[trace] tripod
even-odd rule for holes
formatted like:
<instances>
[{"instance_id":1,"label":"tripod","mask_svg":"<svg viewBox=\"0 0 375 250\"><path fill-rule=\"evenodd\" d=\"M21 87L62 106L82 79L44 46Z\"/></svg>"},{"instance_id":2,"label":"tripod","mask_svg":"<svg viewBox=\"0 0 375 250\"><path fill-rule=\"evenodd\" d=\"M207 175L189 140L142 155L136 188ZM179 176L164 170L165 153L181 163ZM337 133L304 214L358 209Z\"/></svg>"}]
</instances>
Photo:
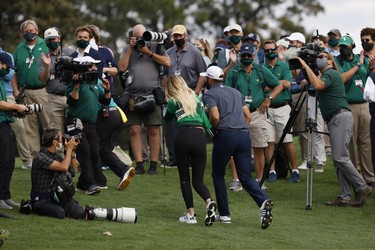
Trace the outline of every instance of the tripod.
<instances>
[{"instance_id":1,"label":"tripod","mask_svg":"<svg viewBox=\"0 0 375 250\"><path fill-rule=\"evenodd\" d=\"M305 87L301 92L291 112L288 120L278 143L276 144L274 152L271 158L267 164L264 170L262 178L259 184L262 186L264 182L266 177L266 173L269 172L278 152L279 148L283 146L283 142L288 132L294 134L296 133L307 132L307 179L306 186L307 184L306 195L306 209L311 211L312 207L312 200L313 170L313 143L312 136L318 133L326 134L325 133L317 131L317 103L315 100L315 118L309 118L308 113L308 106L309 100L308 85L307 83ZM301 131L291 132L293 125L296 120L299 113L302 108L305 100L307 104L306 107L306 111L307 117L305 123L305 130Z\"/></svg>"}]
</instances>

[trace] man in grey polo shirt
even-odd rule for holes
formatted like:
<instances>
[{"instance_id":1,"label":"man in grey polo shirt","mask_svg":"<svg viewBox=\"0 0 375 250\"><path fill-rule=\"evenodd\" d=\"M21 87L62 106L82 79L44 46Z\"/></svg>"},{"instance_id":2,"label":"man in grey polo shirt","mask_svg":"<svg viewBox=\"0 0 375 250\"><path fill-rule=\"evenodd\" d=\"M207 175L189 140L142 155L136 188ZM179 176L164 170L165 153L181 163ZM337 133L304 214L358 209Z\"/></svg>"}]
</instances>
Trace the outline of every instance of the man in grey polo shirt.
<instances>
[{"instance_id":1,"label":"man in grey polo shirt","mask_svg":"<svg viewBox=\"0 0 375 250\"><path fill-rule=\"evenodd\" d=\"M168 69L168 75L179 75L183 78L190 88L194 90L197 95L202 89L204 82L205 77L200 76L199 74L206 71L206 65L202 56L200 52L197 47L190 43L188 43L188 34L185 26L178 24L173 27L172 32L172 37L175 45L166 51L169 56L171 61L171 65ZM177 126L176 121L173 121L167 125L166 141L168 149L169 155L169 161L166 165L172 166L175 165L174 152L174 141L175 139Z\"/></svg>"},{"instance_id":2,"label":"man in grey polo shirt","mask_svg":"<svg viewBox=\"0 0 375 250\"><path fill-rule=\"evenodd\" d=\"M160 74L159 69L161 65L168 67L170 66L170 60L164 49L160 48L157 42L150 42L142 46L137 41L141 39L146 29L143 25L137 24L133 29L133 34L130 38L129 45L125 48L119 61L119 70L122 72L128 71L128 77L125 86L125 93L128 93L130 97L129 106L129 111L126 111L130 133L130 141L134 158L136 162L136 174L144 174L145 172L143 165L141 133L142 133L142 123L147 129L149 138L150 154L150 166L147 172L151 175L156 174L156 169L160 148L160 127L162 123L162 111L161 106L155 103L152 111L148 112L136 111L134 105L134 100L141 96L152 95L154 90L160 88Z\"/></svg>"}]
</instances>

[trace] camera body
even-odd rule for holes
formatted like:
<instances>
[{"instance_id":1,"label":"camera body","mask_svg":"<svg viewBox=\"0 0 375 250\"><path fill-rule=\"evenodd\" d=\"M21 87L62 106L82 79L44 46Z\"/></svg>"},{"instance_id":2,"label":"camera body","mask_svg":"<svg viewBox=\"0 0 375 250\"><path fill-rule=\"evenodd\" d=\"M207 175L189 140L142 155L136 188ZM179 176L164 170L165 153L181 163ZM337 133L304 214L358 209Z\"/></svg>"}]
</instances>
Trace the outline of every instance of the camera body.
<instances>
[{"instance_id":1,"label":"camera body","mask_svg":"<svg viewBox=\"0 0 375 250\"><path fill-rule=\"evenodd\" d=\"M55 68L55 74L56 78L61 78L62 82L65 84L67 84L72 81L73 76L74 74L78 74L78 79L73 81L77 83L82 83L86 82L90 84L96 84L97 82L98 77L98 73L99 72L95 71L88 72L91 67L94 64L90 62L82 63L74 62L72 57L66 56L60 56L54 66Z\"/></svg>"},{"instance_id":2,"label":"camera body","mask_svg":"<svg viewBox=\"0 0 375 250\"><path fill-rule=\"evenodd\" d=\"M307 46L301 47L303 48L296 49L296 55L291 57L288 61L289 66L291 70L299 69L303 68L300 62L296 57L298 56L299 57L306 62L306 63L314 72L318 72L320 70L317 68L316 59L318 58L320 51L319 45L315 43L309 43L305 45Z\"/></svg>"},{"instance_id":3,"label":"camera body","mask_svg":"<svg viewBox=\"0 0 375 250\"><path fill-rule=\"evenodd\" d=\"M72 136L68 134L64 134L63 137L65 139L68 141L72 138L77 142L83 138L82 135L82 133L78 133L74 135L72 135Z\"/></svg>"}]
</instances>

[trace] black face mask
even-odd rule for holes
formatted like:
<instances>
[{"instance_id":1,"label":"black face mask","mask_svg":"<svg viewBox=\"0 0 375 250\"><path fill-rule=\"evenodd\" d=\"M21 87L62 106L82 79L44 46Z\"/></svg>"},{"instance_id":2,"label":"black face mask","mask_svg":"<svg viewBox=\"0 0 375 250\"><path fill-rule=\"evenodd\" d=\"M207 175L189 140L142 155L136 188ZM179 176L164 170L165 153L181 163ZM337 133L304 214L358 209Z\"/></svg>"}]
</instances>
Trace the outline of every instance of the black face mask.
<instances>
[{"instance_id":1,"label":"black face mask","mask_svg":"<svg viewBox=\"0 0 375 250\"><path fill-rule=\"evenodd\" d=\"M341 47L340 50L340 54L344 59L348 59L352 54L352 48L348 47Z\"/></svg>"},{"instance_id":2,"label":"black face mask","mask_svg":"<svg viewBox=\"0 0 375 250\"><path fill-rule=\"evenodd\" d=\"M183 47L185 43L185 39L183 38L179 39L174 40L175 43L178 48L179 48Z\"/></svg>"},{"instance_id":3,"label":"black face mask","mask_svg":"<svg viewBox=\"0 0 375 250\"><path fill-rule=\"evenodd\" d=\"M37 35L35 33L27 32L27 33L23 35L24 39L29 42L34 41L32 40L36 39Z\"/></svg>"},{"instance_id":4,"label":"black face mask","mask_svg":"<svg viewBox=\"0 0 375 250\"><path fill-rule=\"evenodd\" d=\"M365 51L371 51L373 49L374 45L373 43L363 42L362 41L362 46Z\"/></svg>"}]
</instances>

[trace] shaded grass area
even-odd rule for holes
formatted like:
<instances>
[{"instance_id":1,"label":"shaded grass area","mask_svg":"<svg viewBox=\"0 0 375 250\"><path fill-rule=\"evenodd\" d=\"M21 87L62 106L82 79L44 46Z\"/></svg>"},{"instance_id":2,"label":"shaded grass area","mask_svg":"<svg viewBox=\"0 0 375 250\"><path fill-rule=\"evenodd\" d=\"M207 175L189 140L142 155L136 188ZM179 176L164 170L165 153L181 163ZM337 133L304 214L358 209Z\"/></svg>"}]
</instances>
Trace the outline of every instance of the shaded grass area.
<instances>
[{"instance_id":1,"label":"shaded grass area","mask_svg":"<svg viewBox=\"0 0 375 250\"><path fill-rule=\"evenodd\" d=\"M300 183L292 184L285 180L279 180L275 183L265 183L270 189L266 192L275 203L273 224L266 230L260 230L259 209L246 192L228 192L232 220L232 224L224 224L216 223L210 227L204 226L205 204L194 191L194 199L198 224L189 225L178 222L178 218L186 211L180 190L177 169L167 169L165 176L159 166L157 176L135 176L130 186L122 192L116 190L119 179L110 171L104 171L108 181L108 189L95 196L88 196L77 192L75 198L82 205L88 204L98 207L112 208L123 207L136 207L138 212L138 224L129 224L104 220L80 221L69 219L62 220L34 215L22 215L16 210L3 212L14 217L14 220L0 218L0 229L9 229L10 235L1 249L167 249L249 249L359 249L375 249L375 243L373 239L375 219L374 211L375 203L375 195L370 197L363 208L326 207L324 201L336 198L339 188L331 159L328 157L326 172L314 174L313 191L313 207L311 211L305 210L306 198L306 171L301 172L302 179ZM21 162L18 158L11 185L12 196L14 200L19 201L28 197L30 189L30 171L21 169ZM211 175L211 145L208 143L208 156L205 181L215 198ZM228 168L226 180L229 186L230 180L230 172ZM107 231L111 231L112 237L102 235Z\"/></svg>"}]
</instances>

